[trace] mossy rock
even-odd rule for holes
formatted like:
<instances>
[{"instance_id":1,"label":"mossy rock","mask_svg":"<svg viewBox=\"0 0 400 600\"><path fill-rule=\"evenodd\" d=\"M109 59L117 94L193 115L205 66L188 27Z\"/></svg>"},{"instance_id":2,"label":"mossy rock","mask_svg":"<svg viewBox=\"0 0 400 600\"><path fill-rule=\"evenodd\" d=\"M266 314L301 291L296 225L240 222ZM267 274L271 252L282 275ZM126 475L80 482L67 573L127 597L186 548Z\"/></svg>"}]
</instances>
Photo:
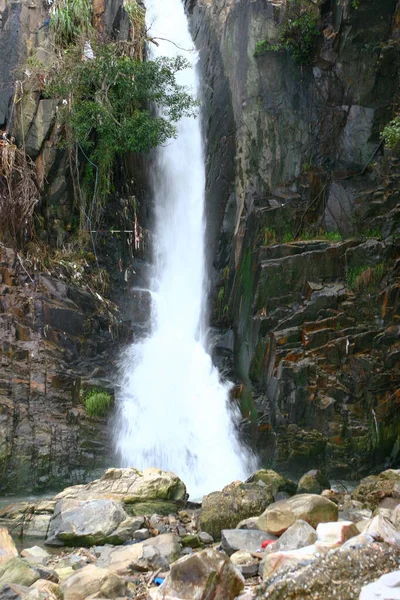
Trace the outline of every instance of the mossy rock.
<instances>
[{"instance_id":1,"label":"mossy rock","mask_svg":"<svg viewBox=\"0 0 400 600\"><path fill-rule=\"evenodd\" d=\"M355 488L351 494L352 499L362 502L364 505L372 510L376 509L384 499L388 497L399 498L400 502L400 470L387 470L375 476L375 475L370 476L362 480L360 484Z\"/></svg>"},{"instance_id":2,"label":"mossy rock","mask_svg":"<svg viewBox=\"0 0 400 600\"><path fill-rule=\"evenodd\" d=\"M39 579L40 577L39 573L26 561L20 558L13 558L0 565L0 590L4 585L9 584L16 583L20 585L29 587Z\"/></svg>"},{"instance_id":3,"label":"mossy rock","mask_svg":"<svg viewBox=\"0 0 400 600\"><path fill-rule=\"evenodd\" d=\"M181 539L182 547L199 548L204 546L204 545L197 534L188 534Z\"/></svg>"},{"instance_id":4,"label":"mossy rock","mask_svg":"<svg viewBox=\"0 0 400 600\"><path fill-rule=\"evenodd\" d=\"M260 469L251 476L246 482L255 482L262 481L266 486L270 487L273 497L279 492L285 492L291 495L295 495L297 487L296 483L284 477L275 471L271 469Z\"/></svg>"},{"instance_id":5,"label":"mossy rock","mask_svg":"<svg viewBox=\"0 0 400 600\"><path fill-rule=\"evenodd\" d=\"M303 475L299 481L298 486L297 493L301 494L304 493L315 494L319 494L325 489L330 489L330 483L328 479L322 471L318 470L311 470Z\"/></svg>"},{"instance_id":6,"label":"mossy rock","mask_svg":"<svg viewBox=\"0 0 400 600\"><path fill-rule=\"evenodd\" d=\"M177 503L170 501L156 500L152 501L148 501L125 504L124 507L127 513L134 516L140 516L151 515L156 514L165 516L176 513L177 509Z\"/></svg>"},{"instance_id":7,"label":"mossy rock","mask_svg":"<svg viewBox=\"0 0 400 600\"><path fill-rule=\"evenodd\" d=\"M222 529L232 529L236 527L239 522L250 517L259 516L274 500L272 491L270 486L267 486L261 482L243 483L235 482L225 487L221 492L214 492L208 495L204 496L200 516L200 521L201 529L213 536L214 540L220 540Z\"/></svg>"}]
</instances>

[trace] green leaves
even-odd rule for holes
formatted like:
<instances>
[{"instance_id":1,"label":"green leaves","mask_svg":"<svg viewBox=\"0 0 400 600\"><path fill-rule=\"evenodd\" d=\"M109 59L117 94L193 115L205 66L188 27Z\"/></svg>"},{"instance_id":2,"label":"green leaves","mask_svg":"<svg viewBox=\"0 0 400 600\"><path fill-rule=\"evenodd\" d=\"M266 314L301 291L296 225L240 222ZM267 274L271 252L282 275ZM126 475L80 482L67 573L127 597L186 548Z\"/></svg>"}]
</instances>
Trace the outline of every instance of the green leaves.
<instances>
[{"instance_id":1,"label":"green leaves","mask_svg":"<svg viewBox=\"0 0 400 600\"><path fill-rule=\"evenodd\" d=\"M82 60L80 48L72 48L65 52L61 67L50 76L46 91L47 96L57 97L62 101L59 111L59 118L65 129L67 145L79 144L91 161L97 165L99 170L99 194L105 197L111 189L112 170L116 157L128 152L140 153L146 152L176 136L175 124L184 116L194 116L196 111L196 103L187 89L176 82L176 74L190 65L184 58L159 58L153 61L141 62L129 56L119 54L114 44L97 45L93 43L94 60Z\"/></svg>"},{"instance_id":2,"label":"green leaves","mask_svg":"<svg viewBox=\"0 0 400 600\"><path fill-rule=\"evenodd\" d=\"M288 50L296 64L301 65L309 64L311 61L316 40L320 33L317 24L316 18L311 14L304 12L297 17L288 19L281 30L279 38L276 44L272 44L267 40L259 41L256 45L254 56L258 57L269 51L277 51Z\"/></svg>"},{"instance_id":3,"label":"green leaves","mask_svg":"<svg viewBox=\"0 0 400 600\"><path fill-rule=\"evenodd\" d=\"M381 135L385 142L386 146L393 149L399 146L400 140L400 116L396 116L384 129Z\"/></svg>"}]
</instances>

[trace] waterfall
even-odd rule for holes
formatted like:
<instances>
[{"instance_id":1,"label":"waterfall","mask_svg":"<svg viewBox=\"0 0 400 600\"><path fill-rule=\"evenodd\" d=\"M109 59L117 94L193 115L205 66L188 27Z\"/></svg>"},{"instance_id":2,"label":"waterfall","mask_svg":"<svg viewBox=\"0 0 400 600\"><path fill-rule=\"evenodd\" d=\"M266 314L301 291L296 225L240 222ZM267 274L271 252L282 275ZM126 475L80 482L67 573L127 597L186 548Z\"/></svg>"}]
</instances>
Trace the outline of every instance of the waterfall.
<instances>
[{"instance_id":1,"label":"waterfall","mask_svg":"<svg viewBox=\"0 0 400 600\"><path fill-rule=\"evenodd\" d=\"M183 118L178 125L178 137L157 150L151 177L156 219L155 234L154 271L151 284L152 304L152 332L143 342L133 344L124 357L118 425L116 429L116 444L122 465L142 468L153 466L175 472L186 484L191 497L198 498L235 480L245 478L248 457L236 438L234 421L239 418L238 411L229 406L229 383L223 382L208 353L205 310L206 295L204 206L205 170L200 118ZM153 51L156 55L172 57L183 53L193 66L180 74L179 83L189 87L197 96L199 83L195 67L197 60L184 11L182 0L153 0L153 7L148 7L148 21L151 25L150 36L158 39L159 46Z\"/></svg>"}]
</instances>

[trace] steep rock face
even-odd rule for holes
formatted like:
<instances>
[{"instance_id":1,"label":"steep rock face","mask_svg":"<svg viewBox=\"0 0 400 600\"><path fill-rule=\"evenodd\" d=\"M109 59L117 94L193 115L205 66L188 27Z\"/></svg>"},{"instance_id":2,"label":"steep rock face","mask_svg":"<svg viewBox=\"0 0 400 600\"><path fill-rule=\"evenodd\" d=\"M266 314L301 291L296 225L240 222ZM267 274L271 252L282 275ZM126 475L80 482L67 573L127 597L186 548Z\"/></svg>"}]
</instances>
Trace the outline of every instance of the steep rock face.
<instances>
[{"instance_id":1,"label":"steep rock face","mask_svg":"<svg viewBox=\"0 0 400 600\"><path fill-rule=\"evenodd\" d=\"M45 98L40 67L54 51L49 28L52 2L41 2L0 0L0 148L9 151L12 160L15 152L26 155L36 189L35 236L27 230L21 234L23 246L29 239L30 245L18 254L9 248L14 240L4 223L0 224L0 491L4 493L24 492L86 481L100 469L112 464L111 431L106 419L88 417L84 407L85 392L97 387L113 392L112 370L116 371L117 344L131 339L132 327L141 331L146 324L149 306L149 294L123 294L128 287L127 257L131 254L127 235L102 237L97 240L97 250L80 252L73 236L74 218L73 187L68 153L60 144L59 127L56 123L57 100ZM94 25L100 33L121 40L128 40L129 22L121 0L97 0L93 3ZM125 229L133 227L127 209L131 192L126 185L124 200L119 193L107 207L106 228ZM103 284L108 278L110 282L108 292L121 307L127 306L123 318L105 296ZM81 258L87 267L76 277L72 274ZM93 270L99 275L98 288L89 280ZM104 280L96 258L109 273ZM58 249L57 268L53 268L54 251Z\"/></svg>"},{"instance_id":2,"label":"steep rock face","mask_svg":"<svg viewBox=\"0 0 400 600\"><path fill-rule=\"evenodd\" d=\"M240 382L233 395L240 400L244 414L253 420L252 435L265 463L307 467L326 466L333 474L350 475L370 467L371 462L398 459L399 307L399 164L396 156L383 151L380 133L393 114L391 106L399 84L398 8L396 0L362 3L328 1L314 3L321 32L311 65L297 66L287 51L269 51L255 57L256 44L265 39L276 42L286 18L286 3L265 1L193 0L185 2L204 69L204 89L211 106L205 122L208 138L208 213L214 224L208 230L214 246L215 323L233 329L233 338L224 335L217 352L235 361L232 373Z\"/></svg>"},{"instance_id":3,"label":"steep rock face","mask_svg":"<svg viewBox=\"0 0 400 600\"><path fill-rule=\"evenodd\" d=\"M0 488L2 492L19 492L37 488L54 487L89 479L95 470L106 466L111 457L110 439L105 420L88 417L83 404L83 390L95 387L110 389L110 365L118 336L118 325L94 295L44 275L31 278L13 251L0 245L0 455L1 473Z\"/></svg>"}]
</instances>

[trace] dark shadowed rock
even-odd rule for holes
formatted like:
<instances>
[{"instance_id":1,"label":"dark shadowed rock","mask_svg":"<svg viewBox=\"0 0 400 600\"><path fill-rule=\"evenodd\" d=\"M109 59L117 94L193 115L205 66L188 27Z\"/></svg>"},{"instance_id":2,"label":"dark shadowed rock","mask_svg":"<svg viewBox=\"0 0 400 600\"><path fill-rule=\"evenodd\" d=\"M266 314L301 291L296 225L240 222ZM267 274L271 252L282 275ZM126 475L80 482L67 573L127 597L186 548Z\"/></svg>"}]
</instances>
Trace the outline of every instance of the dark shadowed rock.
<instances>
[{"instance_id":1,"label":"dark shadowed rock","mask_svg":"<svg viewBox=\"0 0 400 600\"><path fill-rule=\"evenodd\" d=\"M324 490L330 488L330 483L327 477L319 470L311 470L303 475L300 480L298 484L297 491L298 494L306 493L315 494L320 494Z\"/></svg>"},{"instance_id":2,"label":"dark shadowed rock","mask_svg":"<svg viewBox=\"0 0 400 600\"><path fill-rule=\"evenodd\" d=\"M204 496L200 516L200 524L202 529L211 535L216 540L220 539L222 529L228 529L235 528L239 522L246 518L256 516L261 514L269 504L273 503L273 495L271 489L262 482L254 483L241 483L235 482L225 487L221 492L214 492L208 495Z\"/></svg>"}]
</instances>

